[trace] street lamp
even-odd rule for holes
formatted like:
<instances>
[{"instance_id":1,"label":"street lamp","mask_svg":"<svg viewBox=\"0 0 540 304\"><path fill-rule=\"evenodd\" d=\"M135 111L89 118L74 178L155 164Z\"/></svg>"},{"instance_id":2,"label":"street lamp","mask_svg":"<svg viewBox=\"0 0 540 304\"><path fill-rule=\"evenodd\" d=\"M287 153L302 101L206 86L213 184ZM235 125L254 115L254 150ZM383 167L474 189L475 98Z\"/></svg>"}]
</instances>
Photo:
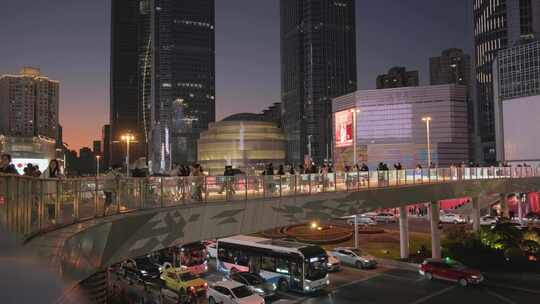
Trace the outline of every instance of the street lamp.
<instances>
[{"instance_id":1,"label":"street lamp","mask_svg":"<svg viewBox=\"0 0 540 304\"><path fill-rule=\"evenodd\" d=\"M100 173L100 160L101 156L100 155L96 155L96 177L99 177Z\"/></svg>"},{"instance_id":2,"label":"street lamp","mask_svg":"<svg viewBox=\"0 0 540 304\"><path fill-rule=\"evenodd\" d=\"M130 155L130 143L134 141L135 139L134 135L128 133L122 136L121 135L121 140L126 142L126 172L127 172L126 176L129 177L130 175L129 165L130 165L129 157Z\"/></svg>"},{"instance_id":3,"label":"street lamp","mask_svg":"<svg viewBox=\"0 0 540 304\"><path fill-rule=\"evenodd\" d=\"M356 109L351 109L350 111L353 115L353 165L354 167L357 163L357 114L360 113L360 110L355 108Z\"/></svg>"},{"instance_id":4,"label":"street lamp","mask_svg":"<svg viewBox=\"0 0 540 304\"><path fill-rule=\"evenodd\" d=\"M430 123L432 120L432 118L428 116L422 118L422 121L426 123L427 142L428 158L428 169L431 165L431 152L430 133Z\"/></svg>"}]
</instances>

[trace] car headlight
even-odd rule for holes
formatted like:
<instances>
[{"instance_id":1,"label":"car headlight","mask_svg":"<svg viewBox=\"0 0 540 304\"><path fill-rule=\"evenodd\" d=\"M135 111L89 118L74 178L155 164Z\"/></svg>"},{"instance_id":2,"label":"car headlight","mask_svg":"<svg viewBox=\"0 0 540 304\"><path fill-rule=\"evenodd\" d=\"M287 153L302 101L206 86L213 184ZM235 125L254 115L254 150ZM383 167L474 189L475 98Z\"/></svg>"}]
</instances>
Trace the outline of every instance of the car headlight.
<instances>
[{"instance_id":1,"label":"car headlight","mask_svg":"<svg viewBox=\"0 0 540 304\"><path fill-rule=\"evenodd\" d=\"M471 278L474 279L479 279L480 277L476 275L471 275Z\"/></svg>"},{"instance_id":2,"label":"car headlight","mask_svg":"<svg viewBox=\"0 0 540 304\"><path fill-rule=\"evenodd\" d=\"M263 289L256 287L258 288L254 288L254 291L258 293L264 293Z\"/></svg>"},{"instance_id":3,"label":"car headlight","mask_svg":"<svg viewBox=\"0 0 540 304\"><path fill-rule=\"evenodd\" d=\"M326 281L326 285L330 285L330 280L327 279Z\"/></svg>"},{"instance_id":4,"label":"car headlight","mask_svg":"<svg viewBox=\"0 0 540 304\"><path fill-rule=\"evenodd\" d=\"M304 288L305 291L309 291L310 290L310 286L307 286L307 284Z\"/></svg>"},{"instance_id":5,"label":"car headlight","mask_svg":"<svg viewBox=\"0 0 540 304\"><path fill-rule=\"evenodd\" d=\"M277 288L277 287L276 283L272 283L272 285L271 285L273 290L276 290Z\"/></svg>"},{"instance_id":6,"label":"car headlight","mask_svg":"<svg viewBox=\"0 0 540 304\"><path fill-rule=\"evenodd\" d=\"M141 272L140 270L141 274L145 274L149 273L145 270L141 270Z\"/></svg>"},{"instance_id":7,"label":"car headlight","mask_svg":"<svg viewBox=\"0 0 540 304\"><path fill-rule=\"evenodd\" d=\"M329 261L327 264L327 267L331 267L332 265Z\"/></svg>"}]
</instances>

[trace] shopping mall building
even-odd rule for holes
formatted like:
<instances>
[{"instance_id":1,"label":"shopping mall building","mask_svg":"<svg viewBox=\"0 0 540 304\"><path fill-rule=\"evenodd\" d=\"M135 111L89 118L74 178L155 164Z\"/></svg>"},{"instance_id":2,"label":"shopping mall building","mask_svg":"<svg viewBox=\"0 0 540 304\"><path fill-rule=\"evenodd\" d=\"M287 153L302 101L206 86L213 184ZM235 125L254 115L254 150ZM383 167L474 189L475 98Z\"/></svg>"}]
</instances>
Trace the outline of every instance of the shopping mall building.
<instances>
[{"instance_id":1,"label":"shopping mall building","mask_svg":"<svg viewBox=\"0 0 540 304\"><path fill-rule=\"evenodd\" d=\"M406 168L413 168L418 164L426 167L428 163L428 128L429 130L431 160L436 166L444 167L469 161L470 138L468 116L467 95L466 86L452 84L445 85L369 90L361 90L333 99L334 143L333 154L335 165L338 169L346 165L352 165L354 160L354 144L356 146L357 163L365 162L370 168L375 168L379 162L384 162L390 167L399 162Z\"/></svg>"}]
</instances>

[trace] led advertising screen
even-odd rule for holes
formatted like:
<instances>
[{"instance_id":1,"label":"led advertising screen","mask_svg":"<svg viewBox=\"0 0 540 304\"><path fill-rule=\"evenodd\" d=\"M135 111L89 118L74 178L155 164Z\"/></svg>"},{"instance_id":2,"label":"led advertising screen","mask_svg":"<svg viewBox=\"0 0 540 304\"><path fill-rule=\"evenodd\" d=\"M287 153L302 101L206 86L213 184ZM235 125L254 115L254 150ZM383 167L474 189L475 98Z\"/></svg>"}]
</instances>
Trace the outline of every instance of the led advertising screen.
<instances>
[{"instance_id":1,"label":"led advertising screen","mask_svg":"<svg viewBox=\"0 0 540 304\"><path fill-rule=\"evenodd\" d=\"M503 117L504 139L504 152L506 161L520 161L524 162L529 161L540 160L540 135L538 121L538 113L540 113L540 96L533 96L529 97L519 98L503 101Z\"/></svg>"},{"instance_id":2,"label":"led advertising screen","mask_svg":"<svg viewBox=\"0 0 540 304\"><path fill-rule=\"evenodd\" d=\"M348 111L335 112L335 147L345 147L353 145L353 112L346 110Z\"/></svg>"}]
</instances>

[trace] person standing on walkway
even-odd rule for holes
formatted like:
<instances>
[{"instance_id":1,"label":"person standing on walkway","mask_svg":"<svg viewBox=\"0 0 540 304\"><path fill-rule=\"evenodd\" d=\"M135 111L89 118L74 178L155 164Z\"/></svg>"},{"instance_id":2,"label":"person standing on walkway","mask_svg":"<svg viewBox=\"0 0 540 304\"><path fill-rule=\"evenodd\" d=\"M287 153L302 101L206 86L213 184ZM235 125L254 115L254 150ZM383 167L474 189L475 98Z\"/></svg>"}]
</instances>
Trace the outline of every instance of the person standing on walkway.
<instances>
[{"instance_id":1,"label":"person standing on walkway","mask_svg":"<svg viewBox=\"0 0 540 304\"><path fill-rule=\"evenodd\" d=\"M45 180L44 183L45 196L48 198L45 203L47 211L48 220L54 224L56 223L56 216L57 218L56 209L56 202L60 203L59 201L60 197L60 193L57 193L58 189L57 185L58 181L56 180ZM60 168L58 161L56 159L52 159L49 164L48 168L43 172L42 177L46 179L58 179L63 177Z\"/></svg>"},{"instance_id":2,"label":"person standing on walkway","mask_svg":"<svg viewBox=\"0 0 540 304\"><path fill-rule=\"evenodd\" d=\"M0 160L0 173L6 174L19 175L19 174L15 167L12 163L12 159L10 154L2 154Z\"/></svg>"}]
</instances>

